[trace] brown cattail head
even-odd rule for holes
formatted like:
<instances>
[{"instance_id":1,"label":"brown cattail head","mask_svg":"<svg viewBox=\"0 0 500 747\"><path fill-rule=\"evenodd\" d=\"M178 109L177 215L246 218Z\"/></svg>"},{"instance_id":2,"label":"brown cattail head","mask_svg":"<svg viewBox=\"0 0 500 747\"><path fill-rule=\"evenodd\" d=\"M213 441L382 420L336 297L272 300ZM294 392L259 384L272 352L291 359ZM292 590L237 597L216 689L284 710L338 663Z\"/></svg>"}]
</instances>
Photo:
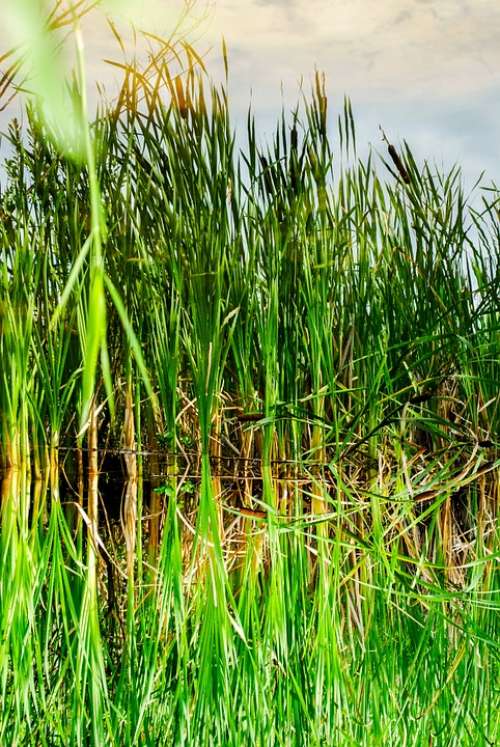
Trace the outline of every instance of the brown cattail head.
<instances>
[{"instance_id":1,"label":"brown cattail head","mask_svg":"<svg viewBox=\"0 0 500 747\"><path fill-rule=\"evenodd\" d=\"M265 519L267 516L267 512L260 510L256 510L243 507L238 508L240 514L246 517L253 519Z\"/></svg>"},{"instance_id":2,"label":"brown cattail head","mask_svg":"<svg viewBox=\"0 0 500 747\"><path fill-rule=\"evenodd\" d=\"M411 179L406 168L403 163L398 153L393 145L389 141L383 129L379 125L382 135L382 140L387 144L388 148L388 152L396 168L404 183L409 184L411 183Z\"/></svg>"},{"instance_id":3,"label":"brown cattail head","mask_svg":"<svg viewBox=\"0 0 500 747\"><path fill-rule=\"evenodd\" d=\"M411 183L411 179L398 154L395 148L392 144L389 144L388 149L389 154L399 173L404 182L407 184Z\"/></svg>"},{"instance_id":4,"label":"brown cattail head","mask_svg":"<svg viewBox=\"0 0 500 747\"><path fill-rule=\"evenodd\" d=\"M273 196L274 191L272 177L271 178L270 168L269 164L265 156L260 156L261 165L263 170L262 173L266 190L269 196Z\"/></svg>"},{"instance_id":5,"label":"brown cattail head","mask_svg":"<svg viewBox=\"0 0 500 747\"><path fill-rule=\"evenodd\" d=\"M243 413L238 416L238 422L256 422L263 419L265 417L264 413Z\"/></svg>"},{"instance_id":6,"label":"brown cattail head","mask_svg":"<svg viewBox=\"0 0 500 747\"><path fill-rule=\"evenodd\" d=\"M182 81L179 76L175 78L176 97L177 103L181 117L186 120L189 110L189 103L185 95L183 86Z\"/></svg>"}]
</instances>

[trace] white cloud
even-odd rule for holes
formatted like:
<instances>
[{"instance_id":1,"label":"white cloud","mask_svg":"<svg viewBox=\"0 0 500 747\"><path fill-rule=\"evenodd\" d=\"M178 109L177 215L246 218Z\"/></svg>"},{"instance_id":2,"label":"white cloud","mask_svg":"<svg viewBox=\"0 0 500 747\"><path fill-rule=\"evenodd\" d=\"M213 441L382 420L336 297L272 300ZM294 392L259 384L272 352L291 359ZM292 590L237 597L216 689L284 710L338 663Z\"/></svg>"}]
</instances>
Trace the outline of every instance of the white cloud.
<instances>
[{"instance_id":1,"label":"white cloud","mask_svg":"<svg viewBox=\"0 0 500 747\"><path fill-rule=\"evenodd\" d=\"M291 106L297 100L301 75L306 79L306 90L316 67L326 72L329 91L339 100L345 92L350 95L359 114L361 133L369 139L377 121L393 124L396 134L410 135L424 155L452 162L465 142L463 157L472 171L482 164L498 171L499 156L495 129L491 124L492 103L500 99L500 1L494 0L197 0L200 12L207 4L215 10L199 27L200 49L213 48L207 59L209 71L221 75L221 37L225 36L230 56L230 89L235 121L244 121L251 89L254 108L262 121L268 126L281 107L281 83L284 90L284 103ZM102 63L102 57L119 56L116 45L102 25L95 25L95 19L86 29L87 54L93 78L107 80L109 89L118 75ZM156 33L165 34L172 28L183 0L133 0L141 24Z\"/></svg>"},{"instance_id":2,"label":"white cloud","mask_svg":"<svg viewBox=\"0 0 500 747\"><path fill-rule=\"evenodd\" d=\"M413 93L425 92L430 96L452 96L500 82L498 45L500 41L500 4L495 0L408 0L404 4L399 0L296 0L292 5L276 0L219 0L211 35L225 33L230 48L249 59L248 67L266 67L265 83L270 86L287 79L291 70L298 76L310 72L316 65L325 70L334 85L350 91L378 90L382 93L410 88Z\"/></svg>"}]
</instances>

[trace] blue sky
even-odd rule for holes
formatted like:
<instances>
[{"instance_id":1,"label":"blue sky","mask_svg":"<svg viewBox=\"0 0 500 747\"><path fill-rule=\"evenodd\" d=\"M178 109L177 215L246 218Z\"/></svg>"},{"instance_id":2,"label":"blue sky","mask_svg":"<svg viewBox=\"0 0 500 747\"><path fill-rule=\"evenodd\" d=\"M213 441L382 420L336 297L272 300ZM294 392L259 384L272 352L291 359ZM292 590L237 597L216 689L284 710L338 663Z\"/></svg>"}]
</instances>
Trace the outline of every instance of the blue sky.
<instances>
[{"instance_id":1,"label":"blue sky","mask_svg":"<svg viewBox=\"0 0 500 747\"><path fill-rule=\"evenodd\" d=\"M468 183L484 168L490 177L500 181L500 4L497 0L303 0L219 0L214 26L224 29L233 63L231 87L237 109L244 111L251 88L256 112L266 127L276 111L282 81L286 100L290 105L296 97L301 74L308 81L315 67L325 71L329 90L334 101L341 101L345 92L351 97L356 118L360 143L380 144L378 124L382 125L394 140L407 139L417 154L448 166L457 161L462 163Z\"/></svg>"},{"instance_id":2,"label":"blue sky","mask_svg":"<svg viewBox=\"0 0 500 747\"><path fill-rule=\"evenodd\" d=\"M220 38L224 35L230 53L230 90L235 122L243 122L250 99L262 130L269 132L282 103L291 108L298 97L301 78L307 91L316 67L325 72L332 105L342 101L344 93L350 95L356 116L359 143L380 146L379 123L395 142L405 137L418 157L431 159L447 167L457 161L462 164L468 183L484 169L492 180L500 181L500 0L218 0L207 2L208 12L198 31L200 49L205 50L208 69L216 77L221 74ZM102 57L117 56L117 51L96 15L85 24L87 54L93 79L105 79L109 92L113 90L113 72L102 63ZM168 34L179 10L179 0L137 0L131 5L140 24L155 33ZM0 130L4 125L11 111L0 115ZM203 0L198 0L197 11L203 10ZM115 7L124 0L114 0Z\"/></svg>"}]
</instances>

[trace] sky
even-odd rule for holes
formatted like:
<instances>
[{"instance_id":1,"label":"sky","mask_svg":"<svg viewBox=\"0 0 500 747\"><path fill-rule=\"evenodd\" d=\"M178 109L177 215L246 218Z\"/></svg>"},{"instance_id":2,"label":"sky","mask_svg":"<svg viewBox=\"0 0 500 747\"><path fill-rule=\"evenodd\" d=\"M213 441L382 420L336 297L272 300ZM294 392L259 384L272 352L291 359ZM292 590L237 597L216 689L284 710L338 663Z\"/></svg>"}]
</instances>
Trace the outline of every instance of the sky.
<instances>
[{"instance_id":1,"label":"sky","mask_svg":"<svg viewBox=\"0 0 500 747\"><path fill-rule=\"evenodd\" d=\"M208 72L216 78L222 74L221 37L225 38L230 60L230 96L235 125L243 126L250 101L261 131L269 133L282 106L290 110L300 96L301 80L305 91L309 91L315 69L325 72L333 117L346 93L352 102L362 152L370 143L382 151L379 124L394 142L408 141L417 158L429 160L446 169L459 162L469 185L485 170L488 180L500 181L500 0L208 0L199 0L186 24L186 31L195 17L202 18L190 37L204 54ZM101 61L107 57L120 57L117 47L95 14L85 24L84 35L91 79L104 80L111 95L116 73ZM157 34L168 35L179 15L180 0L129 0L137 24ZM123 0L108 0L112 11L124 12ZM12 113L12 108L0 115L0 131ZM5 32L0 44L6 47Z\"/></svg>"},{"instance_id":2,"label":"sky","mask_svg":"<svg viewBox=\"0 0 500 747\"><path fill-rule=\"evenodd\" d=\"M491 179L500 180L500 0L308 0L219 0L217 16L212 24L226 35L232 63L232 92L243 111L251 88L255 110L269 123L279 100L280 81L284 84L286 100L291 103L296 96L300 76L309 81L315 66L326 73L328 89L334 101L341 103L344 93L351 98L358 129L358 142L380 146L379 123L395 141L406 139L419 157L442 163L447 167L460 162L469 181L485 169Z\"/></svg>"}]
</instances>

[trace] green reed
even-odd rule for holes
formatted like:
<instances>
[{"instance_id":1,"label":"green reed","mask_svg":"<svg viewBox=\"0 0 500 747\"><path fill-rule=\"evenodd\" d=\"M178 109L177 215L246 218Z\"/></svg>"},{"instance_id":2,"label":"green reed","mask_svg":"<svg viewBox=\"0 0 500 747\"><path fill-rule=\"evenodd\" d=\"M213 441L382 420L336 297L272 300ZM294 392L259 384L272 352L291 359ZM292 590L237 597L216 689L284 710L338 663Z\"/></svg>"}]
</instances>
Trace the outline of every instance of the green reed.
<instances>
[{"instance_id":1,"label":"green reed","mask_svg":"<svg viewBox=\"0 0 500 747\"><path fill-rule=\"evenodd\" d=\"M457 168L446 175L415 161L407 145L387 156L391 174L376 153L358 161L350 102L339 118L339 138L332 137L326 92L318 76L311 99L278 123L272 143L261 146L250 114L245 147L237 149L226 90L209 86L192 64L185 76L164 76L162 94L131 107L103 111L87 129L83 158L63 156L36 108L27 107L25 133L13 122L6 136L11 152L4 160L6 182L0 197L0 318L2 503L0 549L0 744L50 745L218 744L489 745L498 740L498 460L500 349L498 190L483 191L483 205L467 202ZM138 103L134 82L125 100Z\"/></svg>"}]
</instances>

